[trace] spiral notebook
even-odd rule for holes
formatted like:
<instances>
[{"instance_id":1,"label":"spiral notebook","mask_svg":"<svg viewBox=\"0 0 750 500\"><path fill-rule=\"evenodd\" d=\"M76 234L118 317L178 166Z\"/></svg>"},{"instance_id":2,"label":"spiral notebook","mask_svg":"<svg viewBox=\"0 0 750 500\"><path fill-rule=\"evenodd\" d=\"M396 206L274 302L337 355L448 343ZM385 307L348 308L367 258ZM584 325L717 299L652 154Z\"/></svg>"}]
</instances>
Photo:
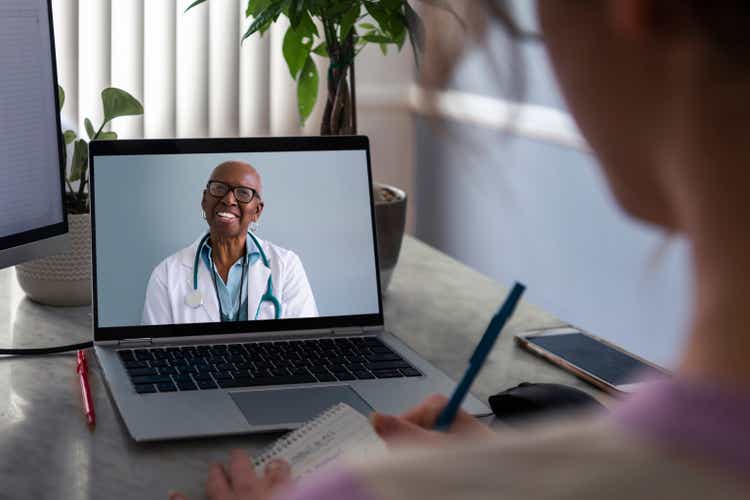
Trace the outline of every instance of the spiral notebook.
<instances>
[{"instance_id":1,"label":"spiral notebook","mask_svg":"<svg viewBox=\"0 0 750 500\"><path fill-rule=\"evenodd\" d=\"M343 459L354 461L366 461L383 455L387 447L374 431L368 419L347 404L339 403L324 412L319 416L301 427L277 440L255 459L254 464L259 473L262 473L265 463L274 458L281 458L287 461L291 466L293 478L298 478L327 467Z\"/></svg>"}]
</instances>

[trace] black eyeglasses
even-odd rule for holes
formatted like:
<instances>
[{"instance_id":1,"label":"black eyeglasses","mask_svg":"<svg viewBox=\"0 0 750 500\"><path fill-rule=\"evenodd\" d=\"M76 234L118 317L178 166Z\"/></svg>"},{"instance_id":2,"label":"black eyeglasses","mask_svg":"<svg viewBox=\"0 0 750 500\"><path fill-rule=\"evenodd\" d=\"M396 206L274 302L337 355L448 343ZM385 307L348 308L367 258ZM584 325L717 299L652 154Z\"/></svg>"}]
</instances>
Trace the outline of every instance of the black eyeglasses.
<instances>
[{"instance_id":1,"label":"black eyeglasses","mask_svg":"<svg viewBox=\"0 0 750 500\"><path fill-rule=\"evenodd\" d=\"M257 191L252 188L244 186L232 186L221 181L212 180L207 183L207 190L210 195L217 198L223 198L231 190L233 193L236 200L240 203L250 203L257 195Z\"/></svg>"}]
</instances>

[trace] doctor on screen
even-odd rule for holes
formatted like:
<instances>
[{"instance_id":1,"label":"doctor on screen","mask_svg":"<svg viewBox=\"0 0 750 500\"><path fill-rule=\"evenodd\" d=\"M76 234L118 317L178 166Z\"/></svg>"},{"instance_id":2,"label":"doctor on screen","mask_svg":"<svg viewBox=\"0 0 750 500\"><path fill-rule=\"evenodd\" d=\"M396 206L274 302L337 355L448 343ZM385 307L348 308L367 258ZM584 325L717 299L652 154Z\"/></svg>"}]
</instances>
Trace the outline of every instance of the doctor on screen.
<instances>
[{"instance_id":1,"label":"doctor on screen","mask_svg":"<svg viewBox=\"0 0 750 500\"><path fill-rule=\"evenodd\" d=\"M208 227L208 232L189 246L166 258L153 270L147 286L142 322L147 325L310 317L318 316L315 300L300 259L295 253L258 238L249 229L251 223L256 224L263 210L261 177L251 165L236 160L219 164L213 171L203 192L201 204Z\"/></svg>"}]
</instances>

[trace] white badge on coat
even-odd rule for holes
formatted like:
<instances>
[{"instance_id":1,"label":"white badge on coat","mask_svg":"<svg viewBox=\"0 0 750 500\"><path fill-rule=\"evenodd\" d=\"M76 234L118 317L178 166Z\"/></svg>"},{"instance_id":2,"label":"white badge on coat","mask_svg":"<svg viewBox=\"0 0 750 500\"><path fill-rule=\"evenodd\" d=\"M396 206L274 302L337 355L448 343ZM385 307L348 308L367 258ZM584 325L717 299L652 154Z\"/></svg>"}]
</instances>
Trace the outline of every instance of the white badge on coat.
<instances>
[{"instance_id":1,"label":"white badge on coat","mask_svg":"<svg viewBox=\"0 0 750 500\"><path fill-rule=\"evenodd\" d=\"M201 293L197 290L193 290L187 294L185 298L185 304L190 307L194 309L200 307L203 303L203 298Z\"/></svg>"}]
</instances>

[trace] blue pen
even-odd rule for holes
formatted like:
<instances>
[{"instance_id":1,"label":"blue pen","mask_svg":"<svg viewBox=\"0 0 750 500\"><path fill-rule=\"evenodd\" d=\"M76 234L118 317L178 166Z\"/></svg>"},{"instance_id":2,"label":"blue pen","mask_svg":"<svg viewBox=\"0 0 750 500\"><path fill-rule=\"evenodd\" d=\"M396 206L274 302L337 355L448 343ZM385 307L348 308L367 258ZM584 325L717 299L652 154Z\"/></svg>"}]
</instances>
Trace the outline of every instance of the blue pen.
<instances>
[{"instance_id":1,"label":"blue pen","mask_svg":"<svg viewBox=\"0 0 750 500\"><path fill-rule=\"evenodd\" d=\"M484 363L502 329L512 315L518 302L525 289L524 285L516 282L506 300L491 320L469 361L469 365L466 371L446 406L438 416L434 426L434 430L446 431L451 426L460 407L473 382Z\"/></svg>"}]
</instances>

